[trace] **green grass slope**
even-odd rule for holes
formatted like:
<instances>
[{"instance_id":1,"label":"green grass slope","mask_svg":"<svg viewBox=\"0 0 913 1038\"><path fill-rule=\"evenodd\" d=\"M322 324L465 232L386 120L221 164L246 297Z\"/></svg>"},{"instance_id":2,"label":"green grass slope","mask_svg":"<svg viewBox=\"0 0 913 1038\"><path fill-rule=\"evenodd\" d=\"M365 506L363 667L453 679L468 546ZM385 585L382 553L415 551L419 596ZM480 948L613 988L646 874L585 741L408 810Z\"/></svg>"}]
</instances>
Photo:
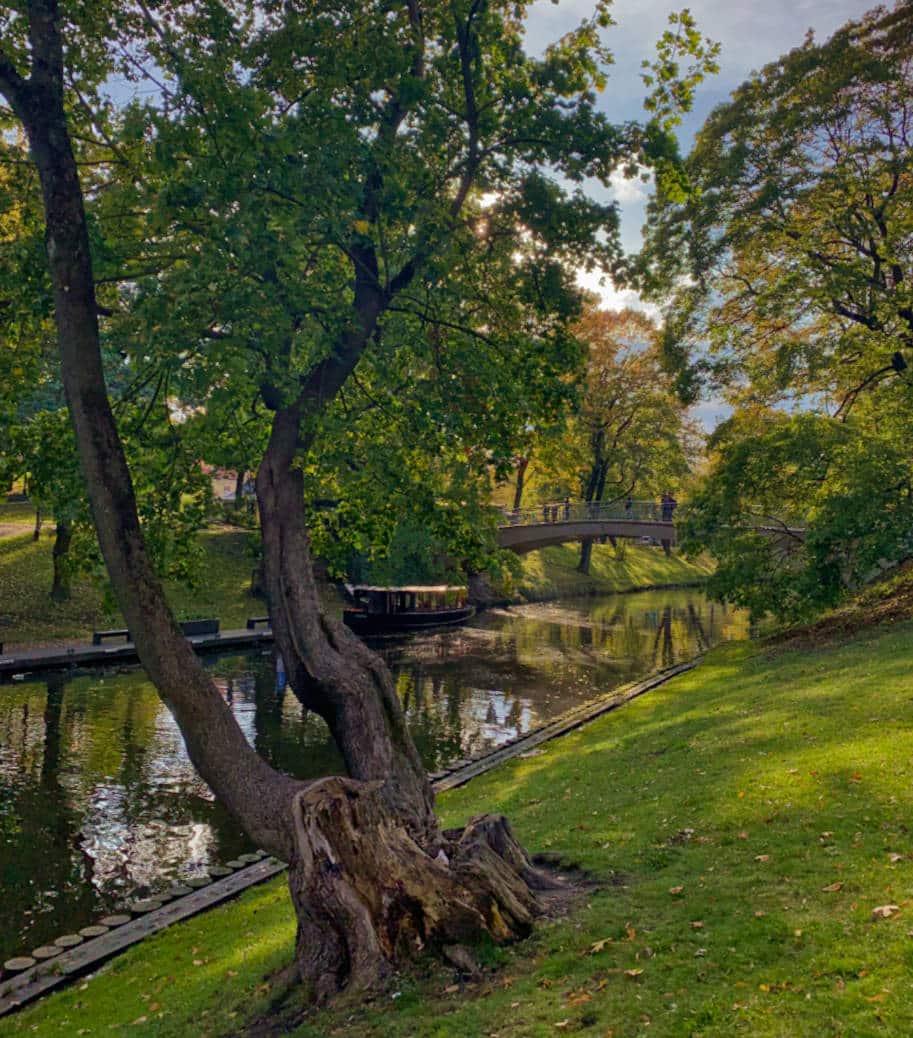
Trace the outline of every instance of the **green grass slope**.
<instances>
[{"instance_id":1,"label":"green grass slope","mask_svg":"<svg viewBox=\"0 0 913 1038\"><path fill-rule=\"evenodd\" d=\"M105 611L102 591L89 579L74 579L71 600L65 603L52 603L49 597L52 575L53 529L43 532L39 542L33 542L29 525L20 533L0 537L0 640L8 650L20 645L41 645L87 637L94 629L124 626L119 614ZM246 547L248 534L231 530L210 530L201 534L202 560L194 586L172 581L167 584L168 597L180 618L207 616L220 617L224 629L243 627L248 616L262 614L263 606L247 594L252 566Z\"/></svg>"},{"instance_id":2,"label":"green grass slope","mask_svg":"<svg viewBox=\"0 0 913 1038\"><path fill-rule=\"evenodd\" d=\"M567 918L542 924L532 940L486 954L489 970L478 984L458 984L452 971L428 962L399 977L390 992L371 1006L331 1010L298 1021L298 1038L425 1038L543 1038L560 1034L663 1038L794 1038L828 1036L905 1038L913 1032L913 773L910 665L913 623L868 630L809 651L769 651L755 644L728 645L713 651L699 668L546 748L544 754L512 762L440 799L446 822L455 824L480 811L505 811L530 850L556 852L590 870L600 883ZM274 882L227 906L152 939L116 961L108 971L0 1024L0 1036L133 1033L161 1036L238 1035L271 997L267 975L289 960L294 930L282 882Z\"/></svg>"},{"instance_id":3,"label":"green grass slope","mask_svg":"<svg viewBox=\"0 0 913 1038\"><path fill-rule=\"evenodd\" d=\"M709 559L686 560L676 551L668 558L660 548L626 543L620 559L611 545L593 545L591 572L587 577L577 572L580 549L578 544L557 545L521 556L522 573L515 583L515 592L528 601L544 600L565 595L592 595L674 585L699 584L712 572L712 564Z\"/></svg>"}]
</instances>

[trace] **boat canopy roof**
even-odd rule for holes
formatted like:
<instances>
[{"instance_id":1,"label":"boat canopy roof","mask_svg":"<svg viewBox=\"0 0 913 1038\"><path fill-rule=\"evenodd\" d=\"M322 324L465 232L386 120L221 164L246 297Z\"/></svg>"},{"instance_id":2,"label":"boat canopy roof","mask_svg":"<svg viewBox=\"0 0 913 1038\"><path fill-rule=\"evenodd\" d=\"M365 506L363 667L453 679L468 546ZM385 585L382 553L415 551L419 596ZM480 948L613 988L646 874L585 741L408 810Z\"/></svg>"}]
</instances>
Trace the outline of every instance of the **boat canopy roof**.
<instances>
[{"instance_id":1,"label":"boat canopy roof","mask_svg":"<svg viewBox=\"0 0 913 1038\"><path fill-rule=\"evenodd\" d=\"M396 586L347 585L347 589L352 593L361 592L394 592L427 593L465 592L467 587L459 585L430 585Z\"/></svg>"}]
</instances>

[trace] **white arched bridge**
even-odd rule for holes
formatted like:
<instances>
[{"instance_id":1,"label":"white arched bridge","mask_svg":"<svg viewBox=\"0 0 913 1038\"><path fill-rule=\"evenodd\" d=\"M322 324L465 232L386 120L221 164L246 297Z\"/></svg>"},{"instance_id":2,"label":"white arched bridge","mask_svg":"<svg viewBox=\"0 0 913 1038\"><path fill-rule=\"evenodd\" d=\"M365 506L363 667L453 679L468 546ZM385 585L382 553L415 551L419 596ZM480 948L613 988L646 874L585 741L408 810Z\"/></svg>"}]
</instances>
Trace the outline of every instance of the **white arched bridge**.
<instances>
[{"instance_id":1,"label":"white arched bridge","mask_svg":"<svg viewBox=\"0 0 913 1038\"><path fill-rule=\"evenodd\" d=\"M668 502L621 500L607 503L564 502L544 504L535 508L503 511L498 520L498 543L500 547L522 554L552 545L576 541L624 538L662 546L667 552L676 542L674 519L676 506ZM803 540L804 530L769 518L757 520L753 527L775 537L798 541Z\"/></svg>"}]
</instances>

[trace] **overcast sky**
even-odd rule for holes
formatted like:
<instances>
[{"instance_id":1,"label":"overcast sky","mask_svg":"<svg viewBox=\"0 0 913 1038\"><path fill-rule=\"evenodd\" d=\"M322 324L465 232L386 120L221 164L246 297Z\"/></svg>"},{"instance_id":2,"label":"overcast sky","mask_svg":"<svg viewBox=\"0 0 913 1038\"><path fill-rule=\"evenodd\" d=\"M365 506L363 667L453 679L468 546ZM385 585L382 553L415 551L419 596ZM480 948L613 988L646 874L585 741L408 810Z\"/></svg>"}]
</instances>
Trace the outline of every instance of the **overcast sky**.
<instances>
[{"instance_id":1,"label":"overcast sky","mask_svg":"<svg viewBox=\"0 0 913 1038\"><path fill-rule=\"evenodd\" d=\"M617 24L604 35L616 59L601 105L613 121L645 118L643 108L644 87L639 78L642 60L652 58L656 41L667 26L668 13L688 5L702 33L721 44L720 72L698 87L694 109L678 130L683 153L689 149L694 135L711 111L754 71L801 44L809 28L822 41L848 20L858 18L876 4L865 0L690 0L615 0L612 11ZM539 0L531 10L528 25L528 38L531 49L538 50L567 31L592 12L592 0ZM622 205L622 238L626 251L638 249L648 185L619 179L613 193ZM584 284L600 293L607 306L638 305L634 293L620 292L595 277L585 277ZM730 410L721 402L709 401L695 410L708 429Z\"/></svg>"}]
</instances>

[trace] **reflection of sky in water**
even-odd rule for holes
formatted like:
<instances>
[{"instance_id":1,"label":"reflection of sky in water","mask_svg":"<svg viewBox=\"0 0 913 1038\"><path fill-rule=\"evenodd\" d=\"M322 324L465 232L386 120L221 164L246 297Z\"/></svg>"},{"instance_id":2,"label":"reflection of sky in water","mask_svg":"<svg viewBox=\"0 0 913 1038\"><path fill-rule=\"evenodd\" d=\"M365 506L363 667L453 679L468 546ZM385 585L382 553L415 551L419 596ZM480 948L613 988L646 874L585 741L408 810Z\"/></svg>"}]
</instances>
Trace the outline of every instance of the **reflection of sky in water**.
<instances>
[{"instance_id":1,"label":"reflection of sky in water","mask_svg":"<svg viewBox=\"0 0 913 1038\"><path fill-rule=\"evenodd\" d=\"M176 723L140 670L128 669L0 685L0 960L87 924L127 895L158 890L251 848L192 769ZM746 619L690 591L669 591L525 606L483 614L469 625L385 647L416 743L429 770L482 752L541 725L554 716L639 675L688 657L722 639L747 635ZM210 660L214 678L249 741L276 767L304 778L339 770L339 760L322 720L305 712L277 678L273 656L263 654Z\"/></svg>"}]
</instances>

